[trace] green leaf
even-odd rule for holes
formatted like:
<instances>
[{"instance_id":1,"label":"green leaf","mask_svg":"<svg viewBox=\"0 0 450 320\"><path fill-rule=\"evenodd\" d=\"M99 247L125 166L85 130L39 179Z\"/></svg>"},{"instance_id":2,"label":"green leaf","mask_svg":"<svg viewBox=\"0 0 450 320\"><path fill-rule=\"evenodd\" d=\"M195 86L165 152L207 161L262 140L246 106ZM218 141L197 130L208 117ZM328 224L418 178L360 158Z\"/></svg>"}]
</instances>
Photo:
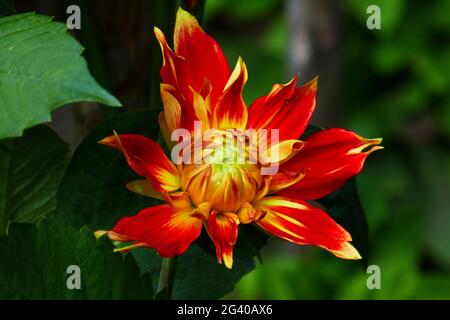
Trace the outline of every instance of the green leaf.
<instances>
[{"instance_id":1,"label":"green leaf","mask_svg":"<svg viewBox=\"0 0 450 320\"><path fill-rule=\"evenodd\" d=\"M120 102L99 86L89 73L85 60L80 55L83 50L82 46L72 37L68 34L64 24L51 21L51 17L26 13L0 18L0 91L0 139L18 136L22 134L23 130L36 124L49 121L51 112L63 104L82 101L96 102L111 106L120 106Z\"/></svg>"},{"instance_id":2,"label":"green leaf","mask_svg":"<svg viewBox=\"0 0 450 320\"><path fill-rule=\"evenodd\" d=\"M0 235L4 233L9 221L35 223L55 210L56 204L56 196L57 190L67 166L66 156L67 148L64 142L48 127L43 125L27 130L22 138L13 138L0 141Z\"/></svg>"},{"instance_id":3,"label":"green leaf","mask_svg":"<svg viewBox=\"0 0 450 320\"><path fill-rule=\"evenodd\" d=\"M341 225L351 234L353 240L352 242L353 246L357 249L362 257L363 266L366 268L368 263L368 227L366 218L356 187L355 179L353 178L338 190L317 201L325 207L327 212Z\"/></svg>"},{"instance_id":4,"label":"green leaf","mask_svg":"<svg viewBox=\"0 0 450 320\"><path fill-rule=\"evenodd\" d=\"M151 110L143 110L114 116L104 122L89 135L77 149L74 155L61 184L58 194L58 202L57 213L78 227L86 225L95 230L112 228L117 220L121 217L135 214L142 209L155 204L159 201L133 193L126 188L127 183L139 177L130 169L121 153L108 147L96 143L116 131L120 134L129 133L142 134L155 138L157 131L156 125L148 121L151 117Z\"/></svg>"},{"instance_id":5,"label":"green leaf","mask_svg":"<svg viewBox=\"0 0 450 320\"><path fill-rule=\"evenodd\" d=\"M177 262L174 285L172 296L173 299L217 299L232 291L235 285L243 276L251 271L256 267L252 253L237 246L234 250L234 261L233 268L230 270L224 266L217 263L216 257L201 249L197 244L192 244L186 253L177 258ZM160 271L162 258L156 254L153 250L141 248L132 251L142 273L151 273L154 288L156 288L158 281L158 276Z\"/></svg>"},{"instance_id":6,"label":"green leaf","mask_svg":"<svg viewBox=\"0 0 450 320\"><path fill-rule=\"evenodd\" d=\"M137 299L152 298L153 294L149 275L140 276L136 263L130 255L123 258L121 254L113 252L113 245L106 239L96 240L91 231L85 227L78 231L57 221L42 221L38 227L28 224L12 224L8 236L0 237L0 298L5 299ZM67 280L73 273L67 272L67 268L72 265L78 266L80 271L81 288L69 290L67 286Z\"/></svg>"}]
</instances>

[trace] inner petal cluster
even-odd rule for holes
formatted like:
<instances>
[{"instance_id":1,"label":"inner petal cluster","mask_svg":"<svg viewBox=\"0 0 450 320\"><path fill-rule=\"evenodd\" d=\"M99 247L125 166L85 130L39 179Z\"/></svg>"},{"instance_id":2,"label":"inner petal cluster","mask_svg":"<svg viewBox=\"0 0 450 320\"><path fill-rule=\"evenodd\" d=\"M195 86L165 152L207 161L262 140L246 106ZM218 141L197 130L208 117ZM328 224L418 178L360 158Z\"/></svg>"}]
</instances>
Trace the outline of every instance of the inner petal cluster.
<instances>
[{"instance_id":1,"label":"inner petal cluster","mask_svg":"<svg viewBox=\"0 0 450 320\"><path fill-rule=\"evenodd\" d=\"M194 155L197 163L184 165L182 171L182 189L188 193L194 205L197 206L205 202L210 203L212 210L223 213L237 212L243 204L253 201L258 192L263 187L263 179L260 172L260 166L255 158L251 157L252 151L252 146L241 136L233 134L229 132L222 131L215 135L215 139L200 144L200 159ZM199 152L194 146L194 154Z\"/></svg>"}]
</instances>

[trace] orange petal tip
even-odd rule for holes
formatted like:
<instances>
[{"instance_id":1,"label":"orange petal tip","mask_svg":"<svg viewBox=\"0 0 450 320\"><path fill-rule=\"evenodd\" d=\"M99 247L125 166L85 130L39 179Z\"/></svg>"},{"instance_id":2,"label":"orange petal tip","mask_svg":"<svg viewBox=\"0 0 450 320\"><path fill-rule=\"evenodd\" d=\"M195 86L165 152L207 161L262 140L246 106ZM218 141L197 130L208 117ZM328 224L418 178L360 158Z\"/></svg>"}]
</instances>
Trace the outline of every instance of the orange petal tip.
<instances>
[{"instance_id":1,"label":"orange petal tip","mask_svg":"<svg viewBox=\"0 0 450 320\"><path fill-rule=\"evenodd\" d=\"M384 148L384 147L379 145L383 140L383 138L375 138L373 139L366 139L366 143L365 146L367 147L371 146L373 147L366 151L367 154L369 154L377 150L385 149Z\"/></svg>"},{"instance_id":2,"label":"orange petal tip","mask_svg":"<svg viewBox=\"0 0 450 320\"><path fill-rule=\"evenodd\" d=\"M364 153L369 154L377 150L385 149L383 148L385 147L379 145L382 141L384 139L380 138L366 139L361 137L357 137L361 140L362 144L357 147L352 149L347 152L347 154L355 154ZM370 149L367 148L371 147L370 148Z\"/></svg>"},{"instance_id":3,"label":"orange petal tip","mask_svg":"<svg viewBox=\"0 0 450 320\"><path fill-rule=\"evenodd\" d=\"M233 263L233 259L232 254L223 254L223 261L225 265L228 269L232 269Z\"/></svg>"},{"instance_id":4,"label":"orange petal tip","mask_svg":"<svg viewBox=\"0 0 450 320\"><path fill-rule=\"evenodd\" d=\"M104 138L103 139L98 141L97 143L105 145L110 145L115 137L113 136L109 136Z\"/></svg>"},{"instance_id":5,"label":"orange petal tip","mask_svg":"<svg viewBox=\"0 0 450 320\"><path fill-rule=\"evenodd\" d=\"M346 242L343 246L339 252L334 252L335 255L341 258L349 260L358 260L362 259L362 258L358 251L353 245L348 242Z\"/></svg>"},{"instance_id":6,"label":"orange petal tip","mask_svg":"<svg viewBox=\"0 0 450 320\"><path fill-rule=\"evenodd\" d=\"M305 88L307 88L308 92L316 92L318 89L318 82L319 76L317 76L311 80L307 83L305 84Z\"/></svg>"},{"instance_id":7,"label":"orange petal tip","mask_svg":"<svg viewBox=\"0 0 450 320\"><path fill-rule=\"evenodd\" d=\"M109 232L105 230L97 230L99 231L95 231L94 234L95 238L97 239L103 236Z\"/></svg>"}]
</instances>

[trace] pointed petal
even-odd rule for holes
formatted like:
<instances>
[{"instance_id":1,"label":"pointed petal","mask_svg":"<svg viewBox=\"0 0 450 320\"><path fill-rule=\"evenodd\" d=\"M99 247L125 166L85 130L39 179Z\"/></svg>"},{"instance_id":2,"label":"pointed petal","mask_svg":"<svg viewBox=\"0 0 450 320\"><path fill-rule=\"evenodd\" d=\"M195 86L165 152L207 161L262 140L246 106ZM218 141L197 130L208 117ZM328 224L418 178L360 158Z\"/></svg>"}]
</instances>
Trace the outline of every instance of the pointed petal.
<instances>
[{"instance_id":1,"label":"pointed petal","mask_svg":"<svg viewBox=\"0 0 450 320\"><path fill-rule=\"evenodd\" d=\"M295 78L285 85L275 85L272 90L267 96L258 98L251 106L249 110L249 119L247 128L256 129L264 128L269 129L280 129L280 134L279 139L281 141L289 139L298 139L304 131L311 117L315 107L316 102L317 82L317 78L298 88L294 88L298 77L293 77Z\"/></svg>"},{"instance_id":2,"label":"pointed petal","mask_svg":"<svg viewBox=\"0 0 450 320\"><path fill-rule=\"evenodd\" d=\"M349 179L359 173L362 169L365 160L370 153L381 148L378 144L381 143L381 139L366 139L359 136L356 133L342 129L329 129L315 133L305 140L305 146L296 156L280 166L280 169L295 172L305 171L305 177L297 183L286 189L282 190L279 194L306 200L312 200L320 198L338 189Z\"/></svg>"},{"instance_id":3,"label":"pointed petal","mask_svg":"<svg viewBox=\"0 0 450 320\"><path fill-rule=\"evenodd\" d=\"M258 98L253 102L249 108L248 123L247 128L259 129L268 127L273 119L279 111L291 97L294 91L296 83L298 80L298 75L296 75L292 80L285 84L275 84L269 94Z\"/></svg>"},{"instance_id":4,"label":"pointed petal","mask_svg":"<svg viewBox=\"0 0 450 320\"><path fill-rule=\"evenodd\" d=\"M190 85L196 92L199 92L206 78L210 82L212 87L211 98L212 105L214 105L221 94L224 88L230 74L228 63L220 47L212 37L203 31L195 17L181 8L178 9L174 32L174 46L176 54L183 57L186 61L182 62L177 70L179 74L180 88L187 93ZM191 97L187 97L190 102Z\"/></svg>"},{"instance_id":5,"label":"pointed petal","mask_svg":"<svg viewBox=\"0 0 450 320\"><path fill-rule=\"evenodd\" d=\"M156 191L151 182L146 179L138 179L140 180L135 180L131 181L126 185L129 190L138 194L146 196L157 199L161 199L162 200L164 199L161 193L157 191Z\"/></svg>"},{"instance_id":6,"label":"pointed petal","mask_svg":"<svg viewBox=\"0 0 450 320\"><path fill-rule=\"evenodd\" d=\"M177 70L179 69L179 65L184 62L184 58L179 56L172 51L167 43L166 39L162 31L158 28L154 26L154 32L157 39L160 45L163 57L163 64L160 71L161 78L162 76L163 83L168 84L176 88L179 87L178 82L178 77Z\"/></svg>"},{"instance_id":7,"label":"pointed petal","mask_svg":"<svg viewBox=\"0 0 450 320\"><path fill-rule=\"evenodd\" d=\"M242 91L247 79L247 71L246 66L242 59L239 58L235 68L229 79L224 91L222 95L219 99L216 105L212 104L213 112L213 126L217 129L225 129L229 128L238 129L245 129L247 124L248 112L244 101L242 97Z\"/></svg>"},{"instance_id":8,"label":"pointed petal","mask_svg":"<svg viewBox=\"0 0 450 320\"><path fill-rule=\"evenodd\" d=\"M223 213L212 212L207 222L207 230L210 237L214 243L216 250L217 258L219 263L222 263L222 259L226 267L230 269L232 268L233 260L233 255L232 251L233 247L237 240L239 219L237 215L232 213Z\"/></svg>"},{"instance_id":9,"label":"pointed petal","mask_svg":"<svg viewBox=\"0 0 450 320\"><path fill-rule=\"evenodd\" d=\"M350 244L351 238L350 234L323 211L310 205L304 201L291 199L283 197L267 197L254 204L255 208L266 212L265 216L256 223L265 230L281 238L300 245L312 245L322 247L340 258L347 259L361 259L361 257L356 249Z\"/></svg>"},{"instance_id":10,"label":"pointed petal","mask_svg":"<svg viewBox=\"0 0 450 320\"><path fill-rule=\"evenodd\" d=\"M142 135L131 134L117 135L117 134L105 138L98 143L100 143L122 151L130 167L139 175L148 178L153 184L153 188L157 191L174 191L180 188L181 184L181 180L179 172L172 162L168 159L159 145L152 140Z\"/></svg>"},{"instance_id":11,"label":"pointed petal","mask_svg":"<svg viewBox=\"0 0 450 320\"><path fill-rule=\"evenodd\" d=\"M114 236L115 234L117 239L124 239L127 241L133 241L141 245L153 248L163 257L171 257L182 254L187 250L191 243L197 239L200 235L202 226L202 221L196 217L191 216L191 209L179 210L174 209L169 205L165 204L144 209L134 216L122 218L115 226L112 231Z\"/></svg>"}]
</instances>

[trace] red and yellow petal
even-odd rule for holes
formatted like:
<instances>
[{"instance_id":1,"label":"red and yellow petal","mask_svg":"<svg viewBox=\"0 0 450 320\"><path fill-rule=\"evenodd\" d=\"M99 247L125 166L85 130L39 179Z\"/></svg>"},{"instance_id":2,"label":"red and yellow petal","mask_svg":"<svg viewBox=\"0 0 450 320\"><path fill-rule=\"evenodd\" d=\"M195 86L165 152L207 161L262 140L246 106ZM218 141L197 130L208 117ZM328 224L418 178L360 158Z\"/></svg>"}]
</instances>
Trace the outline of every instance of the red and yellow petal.
<instances>
[{"instance_id":1,"label":"red and yellow petal","mask_svg":"<svg viewBox=\"0 0 450 320\"><path fill-rule=\"evenodd\" d=\"M152 184L149 180L145 179L138 179L140 180L135 180L131 181L126 185L129 190L138 194L146 196L157 199L159 199L163 200L164 198L161 192L156 191Z\"/></svg>"},{"instance_id":2,"label":"red and yellow petal","mask_svg":"<svg viewBox=\"0 0 450 320\"><path fill-rule=\"evenodd\" d=\"M160 87L161 98L163 105L164 113L163 113L165 121L166 126L168 130L169 135L176 129L180 127L182 116L182 109L180 104L180 100L176 98L177 93L176 88L168 84L162 83ZM191 112L186 115L186 110L183 114L184 118L189 117L192 122L194 119L192 116L193 112Z\"/></svg>"},{"instance_id":3,"label":"red and yellow petal","mask_svg":"<svg viewBox=\"0 0 450 320\"><path fill-rule=\"evenodd\" d=\"M265 213L264 211L258 210L253 207L250 203L244 203L238 211L237 213L239 220L239 222L243 224L247 224L252 223L259 220L264 217Z\"/></svg>"},{"instance_id":4,"label":"red and yellow petal","mask_svg":"<svg viewBox=\"0 0 450 320\"><path fill-rule=\"evenodd\" d=\"M178 83L178 79L179 75L177 73L179 66L185 59L179 56L174 52L170 48L162 31L158 28L154 26L154 32L157 39L160 45L163 57L163 64L160 70L160 74L162 78L164 84L168 84L176 88L179 87Z\"/></svg>"},{"instance_id":5,"label":"red and yellow petal","mask_svg":"<svg viewBox=\"0 0 450 320\"><path fill-rule=\"evenodd\" d=\"M258 145L259 149L260 162L263 164L280 164L287 161L294 156L303 148L304 144L301 140L284 140L279 142L273 141L268 141L269 139L265 138L261 139L263 135L260 135L260 140Z\"/></svg>"},{"instance_id":6,"label":"red and yellow petal","mask_svg":"<svg viewBox=\"0 0 450 320\"><path fill-rule=\"evenodd\" d=\"M192 132L194 128L194 121L201 120L196 113L196 110L194 102L188 103L184 98L178 90L173 86L168 84L162 83L160 87L161 95L161 99L163 103L164 115L167 129L170 134L177 128L182 128L188 130ZM193 94L190 92L191 96Z\"/></svg>"},{"instance_id":7,"label":"red and yellow petal","mask_svg":"<svg viewBox=\"0 0 450 320\"><path fill-rule=\"evenodd\" d=\"M268 127L270 123L279 111L291 97L294 91L296 83L298 80L298 74L292 80L285 84L277 84L273 85L272 89L268 95L257 98L251 105L249 109L248 122L247 128L260 129Z\"/></svg>"},{"instance_id":8,"label":"red and yellow petal","mask_svg":"<svg viewBox=\"0 0 450 320\"><path fill-rule=\"evenodd\" d=\"M323 248L340 258L347 259L361 259L361 257L356 249L350 244L351 238L350 234L342 227L338 224L326 213L322 210L314 207L304 201L282 197L267 197L253 204L256 209L267 213L256 224L263 229L281 238L299 245L309 245L318 246Z\"/></svg>"},{"instance_id":9,"label":"red and yellow petal","mask_svg":"<svg viewBox=\"0 0 450 320\"><path fill-rule=\"evenodd\" d=\"M298 139L304 131L313 113L316 104L317 82L317 78L300 87L294 88L298 77L294 77L289 83L282 85L275 85L272 90L268 95L256 99L249 109L249 118L247 128L252 129L279 129L279 141L293 139Z\"/></svg>"},{"instance_id":10,"label":"red and yellow petal","mask_svg":"<svg viewBox=\"0 0 450 320\"><path fill-rule=\"evenodd\" d=\"M139 175L148 178L152 183L155 190L159 192L171 192L179 189L181 185L181 178L177 169L171 161L167 158L159 144L144 136L133 134L128 134L118 135L116 134L105 138L98 143L100 143L122 151L130 167Z\"/></svg>"},{"instance_id":11,"label":"red and yellow petal","mask_svg":"<svg viewBox=\"0 0 450 320\"><path fill-rule=\"evenodd\" d=\"M278 194L306 200L312 200L320 198L338 189L349 179L359 173L362 169L365 160L370 153L381 148L380 144L383 139L366 139L359 136L356 133L342 129L329 129L315 133L305 140L305 145L301 151L291 159L280 166L280 169L292 172L305 172L305 176L297 183L279 192Z\"/></svg>"},{"instance_id":12,"label":"red and yellow petal","mask_svg":"<svg viewBox=\"0 0 450 320\"><path fill-rule=\"evenodd\" d=\"M208 94L205 99L200 93L198 93L191 88L191 89L193 96L193 107L195 115L199 122L200 120L201 122L201 127L203 132L204 132L209 129L210 129L210 121L211 123L209 111L210 109L210 95Z\"/></svg>"},{"instance_id":13,"label":"red and yellow petal","mask_svg":"<svg viewBox=\"0 0 450 320\"><path fill-rule=\"evenodd\" d=\"M235 68L232 73L226 85L223 93L216 105L212 104L213 127L217 129L245 129L247 124L248 114L247 108L243 99L242 94L243 89L248 77L246 65L241 58L239 58Z\"/></svg>"},{"instance_id":14,"label":"red and yellow petal","mask_svg":"<svg viewBox=\"0 0 450 320\"><path fill-rule=\"evenodd\" d=\"M215 40L202 29L195 17L180 7L177 13L174 34L174 47L176 54L183 57L184 61L179 66L177 70L180 89L187 94L191 86L195 92L200 92L205 82L206 78L211 85L211 104L214 105L222 93L230 75L230 71L228 63L220 47ZM192 101L190 97L187 97L188 101Z\"/></svg>"},{"instance_id":15,"label":"red and yellow petal","mask_svg":"<svg viewBox=\"0 0 450 320\"><path fill-rule=\"evenodd\" d=\"M224 262L225 266L230 269L232 268L233 260L233 247L237 240L239 219L237 215L233 213L220 213L213 211L210 215L206 225L207 230L210 237L214 243L219 264L220 263Z\"/></svg>"},{"instance_id":16,"label":"red and yellow petal","mask_svg":"<svg viewBox=\"0 0 450 320\"><path fill-rule=\"evenodd\" d=\"M176 209L167 204L164 204L144 209L134 216L122 218L108 234L112 240L123 241L132 241L139 246L144 246L154 248L162 257L171 257L182 254L187 250L191 243L197 239L200 235L202 227L202 220L195 216L191 216L192 208L187 208L182 210Z\"/></svg>"},{"instance_id":17,"label":"red and yellow petal","mask_svg":"<svg viewBox=\"0 0 450 320\"><path fill-rule=\"evenodd\" d=\"M304 172L300 171L287 171L282 169L277 172L277 173L273 175L271 181L270 179L270 184L268 192L269 194L274 193L276 193L293 185L297 183L302 179L304 178L305 174Z\"/></svg>"}]
</instances>

